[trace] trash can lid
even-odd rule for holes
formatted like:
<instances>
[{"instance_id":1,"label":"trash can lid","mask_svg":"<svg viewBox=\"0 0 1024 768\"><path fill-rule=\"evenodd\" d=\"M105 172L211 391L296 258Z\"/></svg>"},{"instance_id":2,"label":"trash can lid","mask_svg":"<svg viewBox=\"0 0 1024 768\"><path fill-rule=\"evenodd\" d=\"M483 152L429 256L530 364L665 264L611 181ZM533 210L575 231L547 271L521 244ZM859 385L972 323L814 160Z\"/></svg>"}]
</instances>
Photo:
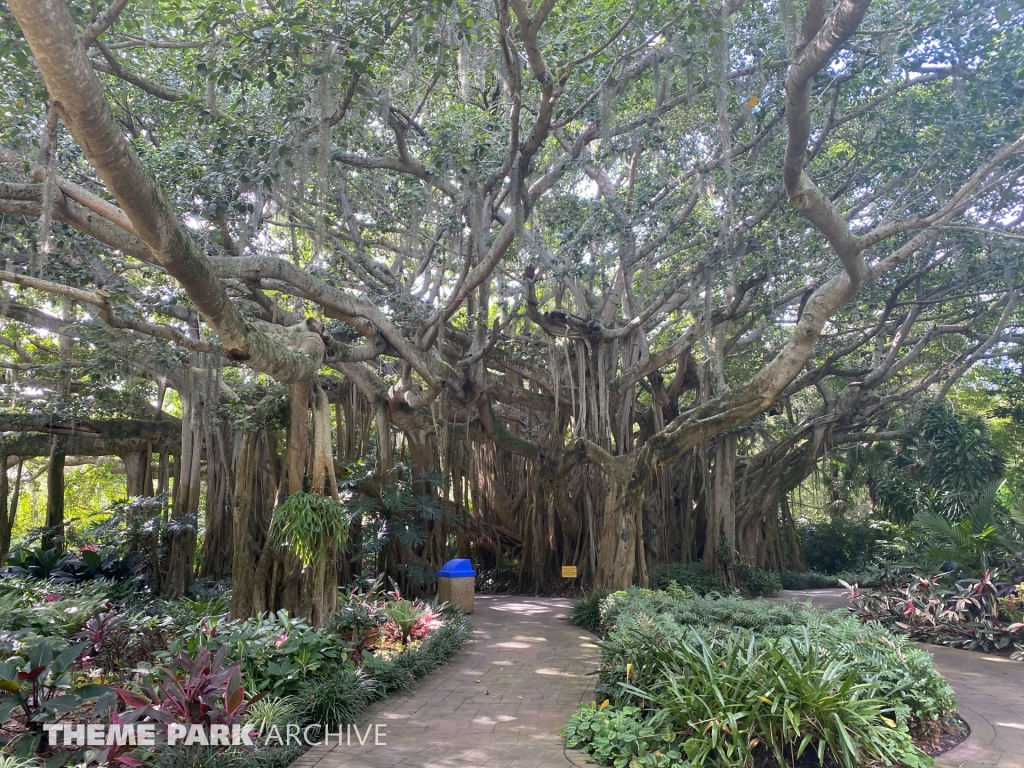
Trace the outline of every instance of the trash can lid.
<instances>
[{"instance_id":1,"label":"trash can lid","mask_svg":"<svg viewBox=\"0 0 1024 768\"><path fill-rule=\"evenodd\" d=\"M476 573L469 559L453 559L444 564L444 565L438 573L440 577L452 578L471 577L475 577Z\"/></svg>"}]
</instances>

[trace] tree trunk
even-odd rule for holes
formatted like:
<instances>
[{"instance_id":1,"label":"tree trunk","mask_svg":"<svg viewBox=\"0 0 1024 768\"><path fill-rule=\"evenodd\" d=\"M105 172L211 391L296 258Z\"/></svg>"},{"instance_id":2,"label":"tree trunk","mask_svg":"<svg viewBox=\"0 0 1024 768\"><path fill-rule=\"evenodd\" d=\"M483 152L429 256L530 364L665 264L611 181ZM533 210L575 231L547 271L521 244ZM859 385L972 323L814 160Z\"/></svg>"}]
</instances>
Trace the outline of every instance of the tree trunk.
<instances>
[{"instance_id":1,"label":"tree trunk","mask_svg":"<svg viewBox=\"0 0 1024 768\"><path fill-rule=\"evenodd\" d=\"M287 451L288 464L287 479L287 496L302 491L307 470L309 453L309 407L311 390L308 382L302 381L289 386L290 400L290 418Z\"/></svg>"},{"instance_id":2,"label":"tree trunk","mask_svg":"<svg viewBox=\"0 0 1024 768\"><path fill-rule=\"evenodd\" d=\"M126 494L128 498L143 497L152 497L153 491L150 468L151 458L150 451L139 452L127 454L122 457L126 472Z\"/></svg>"},{"instance_id":3,"label":"tree trunk","mask_svg":"<svg viewBox=\"0 0 1024 768\"><path fill-rule=\"evenodd\" d=\"M736 459L737 439L735 435L726 435L719 438L716 453L712 483L712 502L706 536L704 561L709 570L721 573L725 576L727 585L731 585L734 579L731 566L737 546L735 492Z\"/></svg>"},{"instance_id":4,"label":"tree trunk","mask_svg":"<svg viewBox=\"0 0 1024 768\"><path fill-rule=\"evenodd\" d=\"M783 494L781 501L781 523L790 561L789 566L791 570L805 573L808 569L806 561L803 555L800 540L795 525L788 499L788 494Z\"/></svg>"},{"instance_id":5,"label":"tree trunk","mask_svg":"<svg viewBox=\"0 0 1024 768\"><path fill-rule=\"evenodd\" d=\"M197 374L191 374L186 390L179 393L182 404L182 442L173 494L170 527L167 539L169 551L167 565L162 580L162 592L173 599L182 596L194 580L196 547L201 481L201 463L203 443L203 404L200 394L200 382Z\"/></svg>"},{"instance_id":6,"label":"tree trunk","mask_svg":"<svg viewBox=\"0 0 1024 768\"><path fill-rule=\"evenodd\" d=\"M5 560L10 549L13 528L16 520L22 462L21 457L3 456L0 462L0 563ZM16 473L13 498L9 499L9 486L8 467L15 458Z\"/></svg>"},{"instance_id":7,"label":"tree trunk","mask_svg":"<svg viewBox=\"0 0 1024 768\"><path fill-rule=\"evenodd\" d=\"M207 489L205 511L205 534L203 543L200 572L201 576L218 581L229 575L233 556L233 500L234 480L238 465L237 447L241 441L241 435L236 433L225 419L214 428L208 431L209 439L207 454Z\"/></svg>"},{"instance_id":8,"label":"tree trunk","mask_svg":"<svg viewBox=\"0 0 1024 768\"><path fill-rule=\"evenodd\" d=\"M64 478L66 457L64 441L60 438L54 436L47 475L47 504L46 531L42 538L42 549L48 549L55 548L59 551L63 551L65 546L65 522L64 518L65 502L65 485Z\"/></svg>"},{"instance_id":9,"label":"tree trunk","mask_svg":"<svg viewBox=\"0 0 1024 768\"><path fill-rule=\"evenodd\" d=\"M274 458L269 433L262 431L242 435L234 495L231 618L242 619L267 611L273 612L284 610L316 627L322 626L329 615L337 610L338 575L335 552L323 562L307 567L288 549L277 546L269 537L275 500L289 495L274 482ZM305 383L292 386L291 398L292 410L290 422L286 477L281 481L290 489L302 491L309 452L309 388ZM329 413L323 401L314 419L314 441L320 446L325 439L330 446ZM321 457L315 457L323 474L323 486L330 488L328 470Z\"/></svg>"},{"instance_id":10,"label":"tree trunk","mask_svg":"<svg viewBox=\"0 0 1024 768\"><path fill-rule=\"evenodd\" d=\"M624 457L616 457L611 464L605 463L602 467L602 481L605 485L605 497L602 511L597 568L594 581L596 587L608 590L620 590L637 583L647 587L647 572L643 540L643 522L642 505L647 478L650 472L650 463L629 461Z\"/></svg>"}]
</instances>

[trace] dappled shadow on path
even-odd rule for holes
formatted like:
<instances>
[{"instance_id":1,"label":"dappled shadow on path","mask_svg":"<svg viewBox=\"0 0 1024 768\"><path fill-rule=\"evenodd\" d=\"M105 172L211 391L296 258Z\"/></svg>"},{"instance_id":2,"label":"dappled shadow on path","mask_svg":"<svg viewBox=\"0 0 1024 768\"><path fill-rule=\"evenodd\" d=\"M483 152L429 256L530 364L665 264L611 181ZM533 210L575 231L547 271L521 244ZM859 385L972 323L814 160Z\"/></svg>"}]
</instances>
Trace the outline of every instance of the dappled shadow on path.
<instances>
[{"instance_id":1,"label":"dappled shadow on path","mask_svg":"<svg viewBox=\"0 0 1024 768\"><path fill-rule=\"evenodd\" d=\"M585 765L585 756L564 751L559 731L582 701L589 700L598 655L593 636L563 622L570 603L565 599L517 598L476 595L476 612L469 618L475 632L463 651L447 666L430 675L406 693L378 703L365 714L362 724L383 724L385 745L359 744L314 748L293 764L293 768L521 768L565 768L573 764Z\"/></svg>"}]
</instances>

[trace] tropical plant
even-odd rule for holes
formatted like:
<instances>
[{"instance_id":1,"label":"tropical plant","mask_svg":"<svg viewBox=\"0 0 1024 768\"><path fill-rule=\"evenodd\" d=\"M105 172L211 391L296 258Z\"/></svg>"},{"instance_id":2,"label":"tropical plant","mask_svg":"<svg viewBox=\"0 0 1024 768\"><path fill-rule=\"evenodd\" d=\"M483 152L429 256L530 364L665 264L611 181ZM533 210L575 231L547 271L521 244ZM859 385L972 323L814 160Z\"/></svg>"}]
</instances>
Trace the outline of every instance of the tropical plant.
<instances>
[{"instance_id":1,"label":"tropical plant","mask_svg":"<svg viewBox=\"0 0 1024 768\"><path fill-rule=\"evenodd\" d=\"M600 764L641 768L677 768L685 758L676 732L670 728L661 730L636 706L611 707L606 699L600 705L596 702L579 710L561 732L568 748L586 751Z\"/></svg>"},{"instance_id":2,"label":"tropical plant","mask_svg":"<svg viewBox=\"0 0 1024 768\"><path fill-rule=\"evenodd\" d=\"M300 700L292 695L287 697L267 697L250 704L246 714L245 727L262 735L272 726L282 727L290 723L298 722L301 716Z\"/></svg>"},{"instance_id":3,"label":"tropical plant","mask_svg":"<svg viewBox=\"0 0 1024 768\"><path fill-rule=\"evenodd\" d=\"M597 692L604 702L580 709L563 731L568 745L591 753L598 762L620 766L743 766L809 764L859 768L866 764L931 765L931 760L914 746L910 735L943 731L953 707L952 692L935 670L930 655L876 625L863 625L847 613L818 611L807 605L747 601L736 596L699 597L678 588L661 591L634 588L610 595L600 606L605 638L599 643L601 660Z\"/></svg>"},{"instance_id":4,"label":"tropical plant","mask_svg":"<svg viewBox=\"0 0 1024 768\"><path fill-rule=\"evenodd\" d=\"M27 662L22 665L8 661L0 663L0 723L6 723L16 712L33 750L39 743L44 723L60 721L87 703L92 703L94 712L101 714L116 704L113 690L103 685L89 684L77 685L73 674L75 662L86 649L88 644L82 643L68 647L55 656L52 644L45 639L34 645L27 654Z\"/></svg>"},{"instance_id":5,"label":"tropical plant","mask_svg":"<svg viewBox=\"0 0 1024 768\"><path fill-rule=\"evenodd\" d=\"M985 421L978 416L960 413L947 403L926 403L912 420L914 437L877 446L866 478L868 486L882 513L895 522L909 523L921 509L927 509L955 521L983 502L993 483L999 482L1005 463L993 447Z\"/></svg>"},{"instance_id":6,"label":"tropical plant","mask_svg":"<svg viewBox=\"0 0 1024 768\"><path fill-rule=\"evenodd\" d=\"M678 641L691 641L695 632L709 642L731 633L739 633L759 646L776 644L787 638L801 640L806 633L826 657L854 661L859 676L857 682L872 686L891 708L891 717L916 728L944 727L942 721L953 708L952 692L935 670L930 655L910 643L906 637L888 632L874 624L863 624L846 612L823 612L806 605L785 602L771 603L750 601L735 597L695 597L680 590L660 592L635 589L611 595L602 606L601 664L597 686L598 694L620 705L640 703L624 692L623 683L642 688L656 687Z\"/></svg>"},{"instance_id":7,"label":"tropical plant","mask_svg":"<svg viewBox=\"0 0 1024 768\"><path fill-rule=\"evenodd\" d=\"M818 589L834 587L839 587L838 577L812 571L804 572L786 571L781 574L782 589L795 590Z\"/></svg>"},{"instance_id":8,"label":"tropical plant","mask_svg":"<svg viewBox=\"0 0 1024 768\"><path fill-rule=\"evenodd\" d=\"M566 619L570 623L593 632L599 631L601 619L601 605L608 595L606 591L595 589L577 596L573 601Z\"/></svg>"},{"instance_id":9,"label":"tropical plant","mask_svg":"<svg viewBox=\"0 0 1024 768\"><path fill-rule=\"evenodd\" d=\"M63 569L62 565L66 562L63 554L55 548L44 549L40 547L31 548L17 547L9 553L5 570L6 574L18 576L32 576L36 578L52 580L56 583L64 581L74 581L73 574Z\"/></svg>"},{"instance_id":10,"label":"tropical plant","mask_svg":"<svg viewBox=\"0 0 1024 768\"><path fill-rule=\"evenodd\" d=\"M885 522L863 518L854 518L840 515L802 523L798 528L802 552L809 569L825 574L833 574L856 569L871 561L879 547L879 540L894 534L894 526Z\"/></svg>"},{"instance_id":11,"label":"tropical plant","mask_svg":"<svg viewBox=\"0 0 1024 768\"><path fill-rule=\"evenodd\" d=\"M154 670L155 683L150 679L144 679L138 692L118 688L117 694L131 710L125 721L130 722L145 718L167 723L199 724L204 726L241 724L248 708L265 694L261 694L247 701L242 683L240 663L226 664L228 647L224 646L214 654L202 647L194 657L182 652L173 656L167 664Z\"/></svg>"},{"instance_id":12,"label":"tropical plant","mask_svg":"<svg viewBox=\"0 0 1024 768\"><path fill-rule=\"evenodd\" d=\"M88 669L91 674L118 675L132 674L143 662L152 662L157 654L167 647L172 620L168 617L160 617L126 611L108 602L101 610L89 618L79 632L72 638L72 642L86 642L89 646L79 661L80 665Z\"/></svg>"},{"instance_id":13,"label":"tropical plant","mask_svg":"<svg viewBox=\"0 0 1024 768\"><path fill-rule=\"evenodd\" d=\"M353 466L351 474L344 484L350 498L346 507L362 522L361 535L355 547L354 559L361 560L375 558L378 573L402 574L418 586L432 584L436 578L435 571L418 563L402 562L396 549L399 545L412 548L419 547L426 541L428 527L446 518L455 522L456 516L446 513L433 494L423 492L427 487L440 485L443 479L436 471L429 471L416 475L413 467L398 462L387 474L384 482L370 476L369 467L359 464Z\"/></svg>"},{"instance_id":14,"label":"tropical plant","mask_svg":"<svg viewBox=\"0 0 1024 768\"><path fill-rule=\"evenodd\" d=\"M426 613L426 608L411 601L399 599L391 601L385 604L384 611L388 618L399 630L402 644L408 643L412 630Z\"/></svg>"},{"instance_id":15,"label":"tropical plant","mask_svg":"<svg viewBox=\"0 0 1024 768\"><path fill-rule=\"evenodd\" d=\"M387 616L377 600L373 599L373 588L366 593L354 589L341 597L338 610L327 619L326 631L339 637L349 648L348 653L351 660L357 663L361 662L364 654L372 647Z\"/></svg>"},{"instance_id":16,"label":"tropical plant","mask_svg":"<svg viewBox=\"0 0 1024 768\"><path fill-rule=\"evenodd\" d=\"M782 764L800 759L807 751L824 764L832 762L844 768L858 768L873 759L906 766L929 766L932 760L913 746L907 729L886 716L891 707L869 683L860 682L855 660L834 658L806 634L763 645L739 631L708 640L697 633L676 640L662 665L660 683L645 691L625 683L623 689L657 707L652 720L656 731L675 731L691 764L743 765L766 753Z\"/></svg>"},{"instance_id":17,"label":"tropical plant","mask_svg":"<svg viewBox=\"0 0 1024 768\"><path fill-rule=\"evenodd\" d=\"M1013 658L1024 659L1024 623L1014 620L1012 613L1006 621L1000 613L1007 597L1014 596L1010 606L1017 605L1015 585L995 582L987 571L981 578L966 578L955 580L949 572L929 577L912 576L905 584L885 590L864 593L847 584L858 616L864 621L877 622L916 640L972 650L1009 653Z\"/></svg>"},{"instance_id":18,"label":"tropical plant","mask_svg":"<svg viewBox=\"0 0 1024 768\"><path fill-rule=\"evenodd\" d=\"M42 768L43 764L34 759L9 755L0 755L0 768Z\"/></svg>"},{"instance_id":19,"label":"tropical plant","mask_svg":"<svg viewBox=\"0 0 1024 768\"><path fill-rule=\"evenodd\" d=\"M310 679L303 684L296 696L299 706L304 707L307 721L330 727L356 722L360 713L373 698L377 683L373 678L363 672L352 669L340 669L327 676Z\"/></svg>"},{"instance_id":20,"label":"tropical plant","mask_svg":"<svg viewBox=\"0 0 1024 768\"><path fill-rule=\"evenodd\" d=\"M680 587L700 595L704 595L716 592L724 593L726 589L721 575L711 572L703 563L692 562L690 563L658 563L651 566L649 572L649 582L652 589L666 589L673 583Z\"/></svg>"},{"instance_id":21,"label":"tropical plant","mask_svg":"<svg viewBox=\"0 0 1024 768\"><path fill-rule=\"evenodd\" d=\"M1018 531L1000 512L997 505L997 494L1002 483L992 482L954 517L947 514L948 509L943 505L936 509L934 504L920 510L914 518L914 522L926 535L925 554L931 566L945 566L967 574L977 575L994 568L1000 568L1010 565L1023 565L1020 554L1024 548L1024 543Z\"/></svg>"},{"instance_id":22,"label":"tropical plant","mask_svg":"<svg viewBox=\"0 0 1024 768\"><path fill-rule=\"evenodd\" d=\"M250 690L266 692L274 696L287 696L297 692L306 677L328 675L332 669L352 664L347 658L349 647L341 643L327 630L314 630L307 622L290 617L285 610L240 621L224 621L222 617L213 617L199 625L184 629L168 646L172 655L181 651L196 654L203 648L226 650L229 658L241 664L246 682Z\"/></svg>"},{"instance_id":23,"label":"tropical plant","mask_svg":"<svg viewBox=\"0 0 1024 768\"><path fill-rule=\"evenodd\" d=\"M763 569L755 565L739 564L737 570L740 582L745 592L755 597L776 597L782 589L782 581L780 575L774 572Z\"/></svg>"},{"instance_id":24,"label":"tropical plant","mask_svg":"<svg viewBox=\"0 0 1024 768\"><path fill-rule=\"evenodd\" d=\"M269 534L277 543L287 546L307 565L324 563L329 557L343 548L346 542L349 522L349 514L341 503L328 496L307 492L295 492L275 508Z\"/></svg>"}]
</instances>

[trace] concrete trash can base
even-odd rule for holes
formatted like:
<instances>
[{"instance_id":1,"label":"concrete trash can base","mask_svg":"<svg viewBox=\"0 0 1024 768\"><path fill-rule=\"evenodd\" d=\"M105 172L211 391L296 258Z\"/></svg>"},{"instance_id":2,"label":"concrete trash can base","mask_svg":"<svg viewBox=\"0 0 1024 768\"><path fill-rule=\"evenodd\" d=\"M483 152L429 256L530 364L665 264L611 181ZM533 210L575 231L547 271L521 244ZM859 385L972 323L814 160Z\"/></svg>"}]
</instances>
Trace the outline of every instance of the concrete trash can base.
<instances>
[{"instance_id":1,"label":"concrete trash can base","mask_svg":"<svg viewBox=\"0 0 1024 768\"><path fill-rule=\"evenodd\" d=\"M476 574L472 567L471 561L467 559L454 559L447 562L438 573L438 597L440 601L449 603L464 613L469 614L473 613L474 607L475 578Z\"/></svg>"}]
</instances>

